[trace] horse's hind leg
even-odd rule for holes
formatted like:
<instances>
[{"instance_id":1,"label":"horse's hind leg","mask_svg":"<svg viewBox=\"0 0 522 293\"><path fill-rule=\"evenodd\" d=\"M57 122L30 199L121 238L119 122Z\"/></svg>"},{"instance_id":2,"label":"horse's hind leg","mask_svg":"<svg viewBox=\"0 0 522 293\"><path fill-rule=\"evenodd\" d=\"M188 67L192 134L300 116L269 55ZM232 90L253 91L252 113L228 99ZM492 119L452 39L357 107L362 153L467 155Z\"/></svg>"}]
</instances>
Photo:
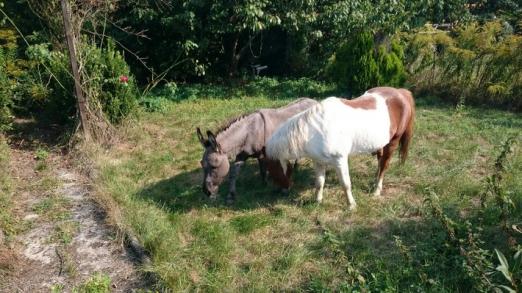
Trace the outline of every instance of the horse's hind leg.
<instances>
[{"instance_id":1,"label":"horse's hind leg","mask_svg":"<svg viewBox=\"0 0 522 293\"><path fill-rule=\"evenodd\" d=\"M316 174L316 196L317 202L321 203L323 196L323 191L325 179L325 174L326 170L325 165L318 163L314 162L314 167Z\"/></svg>"},{"instance_id":2,"label":"horse's hind leg","mask_svg":"<svg viewBox=\"0 0 522 293\"><path fill-rule=\"evenodd\" d=\"M384 147L381 154L377 153L379 161L378 165L378 172L376 180L376 186L373 195L376 196L380 196L382 191L384 174L388 167L393 153L397 148L399 143L399 139L393 139L389 144Z\"/></svg>"},{"instance_id":3,"label":"horse's hind leg","mask_svg":"<svg viewBox=\"0 0 522 293\"><path fill-rule=\"evenodd\" d=\"M344 189L345 195L348 201L348 205L350 210L352 210L356 208L356 203L353 197L351 187L351 183L348 166L348 162L347 158L342 158L336 162L336 168L337 174L342 185Z\"/></svg>"}]
</instances>

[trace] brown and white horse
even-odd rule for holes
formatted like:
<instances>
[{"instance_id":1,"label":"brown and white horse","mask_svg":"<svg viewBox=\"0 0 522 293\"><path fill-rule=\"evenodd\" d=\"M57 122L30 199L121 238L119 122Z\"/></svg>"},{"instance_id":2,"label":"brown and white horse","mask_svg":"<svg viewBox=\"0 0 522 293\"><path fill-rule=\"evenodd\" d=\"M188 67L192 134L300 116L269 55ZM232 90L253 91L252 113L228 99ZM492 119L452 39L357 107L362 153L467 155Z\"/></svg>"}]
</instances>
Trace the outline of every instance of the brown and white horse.
<instances>
[{"instance_id":1,"label":"brown and white horse","mask_svg":"<svg viewBox=\"0 0 522 293\"><path fill-rule=\"evenodd\" d=\"M333 97L327 98L317 105L293 117L279 127L270 138L266 146L266 154L269 158L280 162L283 174L288 178L288 162L305 157L313 160L316 174L316 191L317 201L321 202L322 198L326 166L333 166L344 188L350 209L356 208L356 204L352 194L348 165L348 156L353 154L366 153L376 154L378 159L378 167L376 187L374 195L381 196L384 173L388 167L393 152L399 147L401 163L406 159L409 144L413 134L413 127L415 111L414 101L411 92L405 89L397 89L389 87L378 87L369 90L356 99L349 100ZM277 170L272 163L269 167L269 171L276 172L281 178L281 170ZM280 180L288 184L289 180Z\"/></svg>"}]
</instances>

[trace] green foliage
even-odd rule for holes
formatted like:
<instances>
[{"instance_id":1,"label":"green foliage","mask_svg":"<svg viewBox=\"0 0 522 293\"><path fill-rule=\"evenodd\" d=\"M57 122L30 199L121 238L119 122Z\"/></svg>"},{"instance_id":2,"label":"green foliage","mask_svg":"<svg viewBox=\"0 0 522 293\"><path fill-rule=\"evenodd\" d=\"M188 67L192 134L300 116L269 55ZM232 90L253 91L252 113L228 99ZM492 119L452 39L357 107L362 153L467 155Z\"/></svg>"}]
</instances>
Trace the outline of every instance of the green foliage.
<instances>
[{"instance_id":1,"label":"green foliage","mask_svg":"<svg viewBox=\"0 0 522 293\"><path fill-rule=\"evenodd\" d=\"M136 105L137 89L136 84L123 57L114 47L114 43L108 40L107 47L101 49L92 44L86 45L82 53L85 64L85 75L82 79L87 81L86 86L87 95L93 100L101 104L103 112L112 123L118 123L130 113Z\"/></svg>"},{"instance_id":2,"label":"green foliage","mask_svg":"<svg viewBox=\"0 0 522 293\"><path fill-rule=\"evenodd\" d=\"M10 128L12 117L12 112L14 89L16 85L16 76L20 73L16 63L16 53L17 47L15 34L13 30L5 29L0 29L0 42L2 43L0 46L0 133L1 133Z\"/></svg>"},{"instance_id":3,"label":"green foliage","mask_svg":"<svg viewBox=\"0 0 522 293\"><path fill-rule=\"evenodd\" d=\"M522 109L522 70L522 36L512 34L508 31L504 30L501 21L490 21L482 25L472 23L460 27L452 34L427 26L415 33L410 34L408 44L408 69L411 73L411 83L416 84L418 91L429 91L435 93L448 100L456 103L463 99L470 104L483 104L495 106L501 106L516 110Z\"/></svg>"},{"instance_id":4,"label":"green foliage","mask_svg":"<svg viewBox=\"0 0 522 293\"><path fill-rule=\"evenodd\" d=\"M405 80L406 76L404 66L402 62L404 55L402 47L396 40L391 41L389 50L384 44L375 48L373 33L367 32L357 33L350 41L344 43L331 59L327 67L327 74L331 80L335 81L340 88L349 89L354 95L358 95L370 88L381 85L394 86L401 86Z\"/></svg>"},{"instance_id":5,"label":"green foliage","mask_svg":"<svg viewBox=\"0 0 522 293\"><path fill-rule=\"evenodd\" d=\"M114 123L118 123L132 111L136 104L137 89L136 84L122 55L114 48L114 44L109 41L105 48L101 48L85 39L80 47L78 59L83 70L83 90L89 101L92 108L100 105L107 118ZM74 85L69 63L68 55L56 50L50 50L47 44L38 44L28 47L27 54L38 78L34 78L35 82L30 87L33 94L26 94L23 104L28 108L33 108L41 109L47 119L64 124L74 121L76 116L76 101L73 88ZM121 79L128 78L127 82Z\"/></svg>"},{"instance_id":6,"label":"green foliage","mask_svg":"<svg viewBox=\"0 0 522 293\"><path fill-rule=\"evenodd\" d=\"M335 94L335 86L332 84L320 82L308 78L292 79L280 79L265 77L258 77L240 86L234 85L230 86L224 85L202 84L183 84L177 85L173 83L169 83L162 87L154 90L153 92L139 99L139 103L147 112L165 112L168 108L168 101L176 101L204 99L210 98L225 99L236 98L242 96L262 96L274 99L279 99L305 97L309 97L320 98Z\"/></svg>"},{"instance_id":7,"label":"green foliage","mask_svg":"<svg viewBox=\"0 0 522 293\"><path fill-rule=\"evenodd\" d=\"M250 64L269 65L264 73L279 76L313 76L322 70L326 61L355 31L366 30L376 33L390 34L421 25L428 21L440 23L460 21L469 17L464 0L432 1L415 1L399 0L390 5L389 1L358 0L354 1L299 0L283 1L194 1L165 1L163 5L158 5L153 1L130 0L126 2L120 2L117 12L122 27L144 28L149 39L142 38L138 43L135 37L117 37L126 47L139 52L148 58L148 64L156 74L165 72L169 80L200 80L204 76L218 79L230 76L236 76L242 71L250 72ZM133 62L133 68L141 80L149 77L150 73L138 62ZM115 36L122 36L118 28L110 28Z\"/></svg>"}]
</instances>

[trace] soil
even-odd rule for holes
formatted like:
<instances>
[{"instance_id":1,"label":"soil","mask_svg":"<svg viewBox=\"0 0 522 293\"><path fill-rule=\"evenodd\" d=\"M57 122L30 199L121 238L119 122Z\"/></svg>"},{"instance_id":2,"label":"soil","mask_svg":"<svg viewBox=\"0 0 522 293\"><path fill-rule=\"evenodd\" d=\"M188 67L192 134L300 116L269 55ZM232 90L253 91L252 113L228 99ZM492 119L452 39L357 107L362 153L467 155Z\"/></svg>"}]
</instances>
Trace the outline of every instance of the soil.
<instances>
[{"instance_id":1,"label":"soil","mask_svg":"<svg viewBox=\"0 0 522 293\"><path fill-rule=\"evenodd\" d=\"M109 226L105 223L105 213L94 201L88 178L76 171L69 163L75 159L63 154L59 147L54 147L45 140L54 135L47 130L41 132L34 124L29 134L44 133L33 136L23 132L25 121L19 121L21 131L15 136L9 137L11 148L11 168L16 188L13 198L16 216L22 223L24 228L10 243L9 272L0 283L0 292L51 292L51 289L61 289L57 292L70 292L97 274L110 276L112 292L131 292L147 288L147 283L138 269L138 260L123 244L122 238ZM53 213L53 205L46 211L42 212L35 208L51 197L65 204L59 207L65 210L62 216L48 216L46 212ZM42 160L35 157L37 145L40 149L42 145L50 150L45 160L45 172L39 171ZM45 175L54 183L47 189L34 187ZM71 228L68 234L58 234L66 223Z\"/></svg>"}]
</instances>

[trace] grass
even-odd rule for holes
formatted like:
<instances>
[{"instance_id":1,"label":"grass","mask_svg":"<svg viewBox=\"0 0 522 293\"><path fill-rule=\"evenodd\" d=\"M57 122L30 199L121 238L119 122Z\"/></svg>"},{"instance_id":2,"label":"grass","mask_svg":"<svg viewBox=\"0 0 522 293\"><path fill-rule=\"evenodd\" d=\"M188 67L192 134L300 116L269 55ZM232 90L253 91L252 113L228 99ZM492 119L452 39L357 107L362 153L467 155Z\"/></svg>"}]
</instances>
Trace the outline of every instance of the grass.
<instances>
[{"instance_id":1,"label":"grass","mask_svg":"<svg viewBox=\"0 0 522 293\"><path fill-rule=\"evenodd\" d=\"M214 130L229 117L263 107L276 107L291 102L290 98L275 99L262 95L235 97L228 99L201 97L170 103L161 112L141 113L138 118L121 129L126 140L111 150L97 152L96 159L99 174L95 183L99 192L109 196L119 207L123 224L134 232L152 256L152 264L145 269L158 275L163 285L175 291L331 291L468 291L473 288L473 280L467 273L457 252L447 248L448 236L425 201L428 190L436 192L443 211L457 222L484 223L483 214L491 220L482 230L483 247L491 252L494 247L501 247L505 236L497 225L497 212L493 204L481 210L480 198L485 188L485 180L491 174L502 143L507 137L519 134L522 127L522 118L514 113L464 107L456 111L453 107L437 103L437 99L417 98L417 124L409 158L404 166L399 166L395 157L384 181L383 199L378 200L369 196L377 161L368 155L350 158L350 169L354 194L359 208L354 212L348 211L334 171L327 172L324 202L320 205L313 202L313 174L310 161L301 165L295 177L295 185L287 198L275 194L271 185L263 186L254 160L242 169L237 184L238 198L235 204L227 206L223 200L213 203L208 201L200 189L202 174L199 165L202 149L195 135L195 127ZM503 187L514 200L513 221L521 223L522 171L522 155L519 147L510 157L503 179ZM222 200L228 191L225 183L220 190Z\"/></svg>"},{"instance_id":2,"label":"grass","mask_svg":"<svg viewBox=\"0 0 522 293\"><path fill-rule=\"evenodd\" d=\"M111 280L109 276L101 273L95 273L87 280L81 284L77 287L73 288L72 293L107 293L111 292Z\"/></svg>"},{"instance_id":3,"label":"grass","mask_svg":"<svg viewBox=\"0 0 522 293\"><path fill-rule=\"evenodd\" d=\"M9 167L10 163L9 149L2 135L0 133L0 233L0 237L9 237L15 234L17 230L17 222L11 212L12 208L12 203L13 181L11 180ZM0 243L5 240L4 239L0 239Z\"/></svg>"}]
</instances>

